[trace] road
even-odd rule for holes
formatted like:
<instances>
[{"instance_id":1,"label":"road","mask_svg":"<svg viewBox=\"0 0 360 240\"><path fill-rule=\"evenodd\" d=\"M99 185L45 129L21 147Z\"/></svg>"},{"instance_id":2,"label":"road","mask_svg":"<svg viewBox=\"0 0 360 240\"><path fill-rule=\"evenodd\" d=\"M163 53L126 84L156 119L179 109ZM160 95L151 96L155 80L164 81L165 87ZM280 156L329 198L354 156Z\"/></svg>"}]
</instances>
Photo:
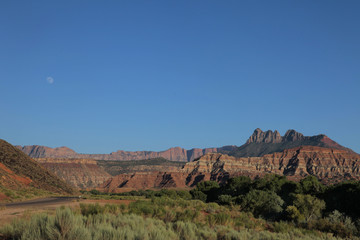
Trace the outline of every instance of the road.
<instances>
[{"instance_id":1,"label":"road","mask_svg":"<svg viewBox=\"0 0 360 240\"><path fill-rule=\"evenodd\" d=\"M0 204L0 206L4 206L7 208L13 208L37 206L47 206L55 204L60 204L70 202L76 199L80 199L77 197L50 197L52 198L48 198L36 199L27 201L10 203L6 204Z\"/></svg>"}]
</instances>

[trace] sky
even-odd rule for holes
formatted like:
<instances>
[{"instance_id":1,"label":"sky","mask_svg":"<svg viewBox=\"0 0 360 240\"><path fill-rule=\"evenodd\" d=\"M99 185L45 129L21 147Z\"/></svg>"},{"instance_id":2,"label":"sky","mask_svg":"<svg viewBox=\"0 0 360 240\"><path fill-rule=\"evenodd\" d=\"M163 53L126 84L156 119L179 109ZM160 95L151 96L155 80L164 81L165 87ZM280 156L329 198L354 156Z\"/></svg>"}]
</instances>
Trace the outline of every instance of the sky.
<instances>
[{"instance_id":1,"label":"sky","mask_svg":"<svg viewBox=\"0 0 360 240\"><path fill-rule=\"evenodd\" d=\"M80 153L108 153L118 150L148 150L159 151L178 146L188 149L243 144L256 128L277 130L283 135L287 129L294 129L308 136L325 134L340 144L360 153L360 0L337 1L329 0L279 1L275 0L241 1L183 0L145 1L23 1L5 0L0 3L0 138L16 145L43 145L51 147L67 146Z\"/></svg>"}]
</instances>

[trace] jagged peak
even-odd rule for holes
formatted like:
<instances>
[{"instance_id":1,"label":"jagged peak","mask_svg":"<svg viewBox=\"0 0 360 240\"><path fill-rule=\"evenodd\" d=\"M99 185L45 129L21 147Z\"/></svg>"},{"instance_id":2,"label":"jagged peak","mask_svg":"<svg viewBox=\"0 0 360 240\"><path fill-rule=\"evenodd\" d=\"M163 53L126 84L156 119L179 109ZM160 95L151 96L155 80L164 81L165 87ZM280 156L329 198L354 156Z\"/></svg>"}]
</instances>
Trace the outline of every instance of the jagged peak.
<instances>
[{"instance_id":1,"label":"jagged peak","mask_svg":"<svg viewBox=\"0 0 360 240\"><path fill-rule=\"evenodd\" d=\"M302 140L304 139L304 135L303 134L298 132L293 129L291 129L287 130L287 131L283 137L283 141L295 141Z\"/></svg>"},{"instance_id":2,"label":"jagged peak","mask_svg":"<svg viewBox=\"0 0 360 240\"><path fill-rule=\"evenodd\" d=\"M278 131L276 130L273 132L272 130L268 130L265 132L264 132L259 128L258 128L254 130L254 132L247 141L247 143L258 143L262 142L267 143L274 143L281 142L282 138Z\"/></svg>"}]
</instances>

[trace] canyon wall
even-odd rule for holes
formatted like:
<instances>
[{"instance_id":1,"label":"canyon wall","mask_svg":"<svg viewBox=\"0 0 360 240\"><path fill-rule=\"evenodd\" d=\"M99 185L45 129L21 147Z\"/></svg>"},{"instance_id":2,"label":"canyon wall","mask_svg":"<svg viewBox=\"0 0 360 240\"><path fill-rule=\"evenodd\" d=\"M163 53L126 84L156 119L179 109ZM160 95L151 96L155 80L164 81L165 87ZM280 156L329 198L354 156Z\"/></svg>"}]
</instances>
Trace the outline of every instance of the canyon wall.
<instances>
[{"instance_id":1,"label":"canyon wall","mask_svg":"<svg viewBox=\"0 0 360 240\"><path fill-rule=\"evenodd\" d=\"M293 180L299 180L308 175L313 175L326 183L342 181L348 179L360 179L359 166L360 168L360 156L345 150L308 146L303 146L297 148L285 150L281 152L270 154L260 157L254 157L238 158L218 153L209 153L191 162L185 164L181 171L175 172L161 172L121 174L108 180L105 184L101 185L104 190L114 192L119 191L123 188L141 189L152 188L175 187L194 187L199 181L213 180L224 184L228 178L243 175L249 176L252 178L263 176L270 173L275 174L284 175Z\"/></svg>"}]
</instances>

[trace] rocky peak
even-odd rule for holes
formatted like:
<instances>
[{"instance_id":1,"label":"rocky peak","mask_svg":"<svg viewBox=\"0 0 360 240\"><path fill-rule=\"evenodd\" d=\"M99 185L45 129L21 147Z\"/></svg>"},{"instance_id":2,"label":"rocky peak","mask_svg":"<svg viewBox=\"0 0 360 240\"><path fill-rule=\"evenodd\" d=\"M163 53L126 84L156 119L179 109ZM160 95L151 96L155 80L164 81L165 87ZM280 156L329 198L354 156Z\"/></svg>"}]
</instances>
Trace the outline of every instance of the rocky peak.
<instances>
[{"instance_id":1,"label":"rocky peak","mask_svg":"<svg viewBox=\"0 0 360 240\"><path fill-rule=\"evenodd\" d=\"M292 129L287 131L282 139L284 141L299 141L304 140L304 135L300 133L295 131L295 130Z\"/></svg>"},{"instance_id":2,"label":"rocky peak","mask_svg":"<svg viewBox=\"0 0 360 240\"><path fill-rule=\"evenodd\" d=\"M261 129L257 128L252 135L248 140L247 143L278 143L282 141L282 138L278 131L276 129L274 132L270 130L263 132Z\"/></svg>"},{"instance_id":3,"label":"rocky peak","mask_svg":"<svg viewBox=\"0 0 360 240\"><path fill-rule=\"evenodd\" d=\"M288 130L285 134L284 136L281 136L279 132L276 129L274 132L270 130L264 132L259 128L257 128L247 141L247 143L276 143L287 142L300 141L305 139L304 135L292 129Z\"/></svg>"}]
</instances>

